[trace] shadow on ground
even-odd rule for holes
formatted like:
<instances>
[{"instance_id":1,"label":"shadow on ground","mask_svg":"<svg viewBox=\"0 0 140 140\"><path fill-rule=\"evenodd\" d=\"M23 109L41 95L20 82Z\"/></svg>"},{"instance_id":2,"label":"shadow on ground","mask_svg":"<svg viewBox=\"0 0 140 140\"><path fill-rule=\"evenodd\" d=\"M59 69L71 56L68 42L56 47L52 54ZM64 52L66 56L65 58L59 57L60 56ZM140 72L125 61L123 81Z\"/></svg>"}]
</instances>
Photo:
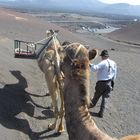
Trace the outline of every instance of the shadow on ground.
<instances>
[{"instance_id":1,"label":"shadow on ground","mask_svg":"<svg viewBox=\"0 0 140 140\"><path fill-rule=\"evenodd\" d=\"M24 112L31 117L33 117L35 107L38 107L45 108L35 103L30 96L30 95L34 95L25 91L26 88L28 87L26 79L22 76L20 71L10 71L12 75L16 77L18 79L18 83L10 84L5 84L0 90L0 123L5 127L9 129L14 129L22 132L28 135L31 140L38 140L40 135L49 131L50 130L46 130L41 132L33 132L33 131L30 127L28 120L22 118L18 118L15 116L22 112ZM45 111L44 112L44 113L52 116L52 111L51 114L50 114ZM53 135L49 136L52 137ZM44 137L40 138L43 139L43 138ZM55 135L54 136L55 138Z\"/></svg>"}]
</instances>

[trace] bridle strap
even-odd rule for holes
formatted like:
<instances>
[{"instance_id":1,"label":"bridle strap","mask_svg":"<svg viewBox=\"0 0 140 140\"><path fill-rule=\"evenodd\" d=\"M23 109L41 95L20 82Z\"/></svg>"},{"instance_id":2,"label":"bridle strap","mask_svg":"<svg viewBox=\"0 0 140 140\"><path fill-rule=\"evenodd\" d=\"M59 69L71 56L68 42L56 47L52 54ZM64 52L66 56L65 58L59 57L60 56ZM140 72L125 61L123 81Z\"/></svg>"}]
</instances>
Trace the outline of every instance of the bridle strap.
<instances>
[{"instance_id":1,"label":"bridle strap","mask_svg":"<svg viewBox=\"0 0 140 140\"><path fill-rule=\"evenodd\" d=\"M84 46L80 44L76 50L76 52L74 56L74 58L70 58L72 57L68 54L67 55L73 64L74 60L82 47L84 47ZM71 45L72 44L68 45L66 49Z\"/></svg>"},{"instance_id":2,"label":"bridle strap","mask_svg":"<svg viewBox=\"0 0 140 140\"><path fill-rule=\"evenodd\" d=\"M78 53L83 46L84 48L84 46L80 44L78 48L76 50L76 54L75 52L74 59L75 59Z\"/></svg>"}]
</instances>

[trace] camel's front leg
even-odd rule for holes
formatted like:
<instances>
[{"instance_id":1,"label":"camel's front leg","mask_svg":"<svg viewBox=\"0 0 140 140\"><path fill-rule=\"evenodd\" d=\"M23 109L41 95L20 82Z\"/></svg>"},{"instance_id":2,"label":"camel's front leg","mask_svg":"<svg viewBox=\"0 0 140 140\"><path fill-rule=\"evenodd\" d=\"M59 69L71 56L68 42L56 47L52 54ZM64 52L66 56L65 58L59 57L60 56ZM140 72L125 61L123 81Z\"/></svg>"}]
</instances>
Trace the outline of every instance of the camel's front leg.
<instances>
[{"instance_id":1,"label":"camel's front leg","mask_svg":"<svg viewBox=\"0 0 140 140\"><path fill-rule=\"evenodd\" d=\"M60 123L58 127L58 132L62 133L63 132L65 131L63 123L64 113L65 113L64 110L64 102L62 92L60 92L61 104L60 112L59 113Z\"/></svg>"},{"instance_id":2,"label":"camel's front leg","mask_svg":"<svg viewBox=\"0 0 140 140\"><path fill-rule=\"evenodd\" d=\"M63 78L61 75L59 78L58 76L58 81L59 85L60 95L61 105L59 114L60 122L59 126L58 127L58 132L62 133L63 132L65 131L63 123L64 111L64 104L63 91Z\"/></svg>"},{"instance_id":3,"label":"camel's front leg","mask_svg":"<svg viewBox=\"0 0 140 140\"><path fill-rule=\"evenodd\" d=\"M61 109L60 110L59 115L60 119L60 123L58 127L58 132L62 133L63 132L65 131L63 123L64 113L64 108L63 108Z\"/></svg>"},{"instance_id":4,"label":"camel's front leg","mask_svg":"<svg viewBox=\"0 0 140 140\"><path fill-rule=\"evenodd\" d=\"M53 124L49 124L48 127L48 129L54 130L52 129L57 129L57 122L59 115L58 107L57 98L58 98L57 95L58 97L57 93L58 95L57 90L57 86L55 82L53 83L52 84L52 85L50 89L50 94L51 92L50 96L51 94L52 103L54 108L55 120Z\"/></svg>"},{"instance_id":5,"label":"camel's front leg","mask_svg":"<svg viewBox=\"0 0 140 140\"><path fill-rule=\"evenodd\" d=\"M55 116L55 120L53 124L50 123L48 126L48 129L53 130L57 130L57 121L59 116L58 107L56 106L54 110Z\"/></svg>"}]
</instances>

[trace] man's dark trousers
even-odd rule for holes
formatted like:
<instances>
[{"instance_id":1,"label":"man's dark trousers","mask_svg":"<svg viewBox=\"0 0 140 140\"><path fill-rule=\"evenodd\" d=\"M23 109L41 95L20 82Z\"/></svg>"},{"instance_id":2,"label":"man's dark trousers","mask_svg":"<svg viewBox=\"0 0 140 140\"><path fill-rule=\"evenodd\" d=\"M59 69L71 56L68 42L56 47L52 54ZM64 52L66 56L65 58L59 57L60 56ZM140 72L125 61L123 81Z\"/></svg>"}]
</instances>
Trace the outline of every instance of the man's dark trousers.
<instances>
[{"instance_id":1,"label":"man's dark trousers","mask_svg":"<svg viewBox=\"0 0 140 140\"><path fill-rule=\"evenodd\" d=\"M93 107L97 105L96 104L101 96L102 96L102 100L100 108L100 111L99 112L103 115L104 110L106 106L108 100L110 96L111 88L110 83L111 85L111 80L106 80L108 81L99 81L96 83L94 96L92 100L91 99L93 106L92 104Z\"/></svg>"}]
</instances>

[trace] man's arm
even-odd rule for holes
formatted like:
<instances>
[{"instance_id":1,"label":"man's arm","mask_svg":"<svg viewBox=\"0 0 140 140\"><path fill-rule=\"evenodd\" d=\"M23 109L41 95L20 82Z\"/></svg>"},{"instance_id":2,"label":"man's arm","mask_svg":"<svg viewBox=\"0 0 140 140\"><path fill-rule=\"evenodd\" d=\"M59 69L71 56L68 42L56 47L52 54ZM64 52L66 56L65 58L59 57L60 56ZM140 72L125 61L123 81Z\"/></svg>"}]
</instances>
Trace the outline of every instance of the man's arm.
<instances>
[{"instance_id":1,"label":"man's arm","mask_svg":"<svg viewBox=\"0 0 140 140\"><path fill-rule=\"evenodd\" d=\"M89 64L91 71L95 72L93 71L96 71L101 68L102 64L101 66L101 63L97 64L97 65L89 63L91 64Z\"/></svg>"}]
</instances>

